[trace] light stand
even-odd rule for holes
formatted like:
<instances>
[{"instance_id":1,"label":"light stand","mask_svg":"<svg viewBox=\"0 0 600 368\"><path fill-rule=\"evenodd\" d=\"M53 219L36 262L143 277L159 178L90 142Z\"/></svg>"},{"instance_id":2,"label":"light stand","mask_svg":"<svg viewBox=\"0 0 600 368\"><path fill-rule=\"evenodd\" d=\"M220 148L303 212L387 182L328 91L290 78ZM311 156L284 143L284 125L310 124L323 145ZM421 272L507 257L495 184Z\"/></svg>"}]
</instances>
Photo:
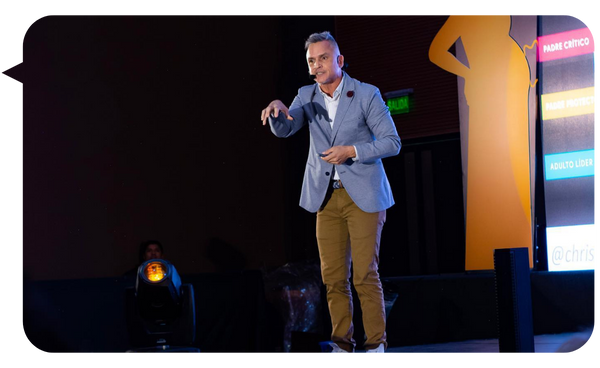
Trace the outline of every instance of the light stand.
<instances>
[{"instance_id":1,"label":"light stand","mask_svg":"<svg viewBox=\"0 0 600 368\"><path fill-rule=\"evenodd\" d=\"M135 288L127 288L126 293L126 310L129 335L131 344L134 348L128 352L173 352L178 351L199 352L199 349L191 347L195 339L195 310L193 285L189 284L183 284L175 268L170 262L160 259L153 259L143 263L138 269Z\"/></svg>"}]
</instances>

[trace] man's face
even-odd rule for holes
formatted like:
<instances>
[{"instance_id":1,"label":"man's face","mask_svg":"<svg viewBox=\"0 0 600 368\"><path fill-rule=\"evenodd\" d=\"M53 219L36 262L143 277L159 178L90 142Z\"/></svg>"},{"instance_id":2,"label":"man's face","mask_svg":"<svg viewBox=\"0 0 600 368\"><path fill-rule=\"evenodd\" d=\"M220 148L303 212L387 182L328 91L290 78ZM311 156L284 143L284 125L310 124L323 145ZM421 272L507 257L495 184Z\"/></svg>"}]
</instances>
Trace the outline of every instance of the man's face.
<instances>
[{"instance_id":1,"label":"man's face","mask_svg":"<svg viewBox=\"0 0 600 368\"><path fill-rule=\"evenodd\" d=\"M342 72L341 67L343 64L343 57L328 40L315 43L310 44L307 50L307 61L309 69L309 73L316 76L316 82L320 84L330 84L342 77Z\"/></svg>"},{"instance_id":2,"label":"man's face","mask_svg":"<svg viewBox=\"0 0 600 368\"><path fill-rule=\"evenodd\" d=\"M146 261L152 259L161 259L162 257L162 252L159 246L155 244L151 244L146 247L145 255L145 259Z\"/></svg>"}]
</instances>

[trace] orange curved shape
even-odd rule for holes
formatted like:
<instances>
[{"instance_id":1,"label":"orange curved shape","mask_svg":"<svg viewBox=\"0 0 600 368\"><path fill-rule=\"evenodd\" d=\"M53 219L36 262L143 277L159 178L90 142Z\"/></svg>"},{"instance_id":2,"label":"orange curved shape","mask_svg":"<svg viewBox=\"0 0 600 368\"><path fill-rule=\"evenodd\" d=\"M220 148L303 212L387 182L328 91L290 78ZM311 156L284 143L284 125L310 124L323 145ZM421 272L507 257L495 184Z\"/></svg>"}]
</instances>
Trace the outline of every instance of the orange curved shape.
<instances>
[{"instance_id":1,"label":"orange curved shape","mask_svg":"<svg viewBox=\"0 0 600 368\"><path fill-rule=\"evenodd\" d=\"M466 270L493 269L493 249L525 247L529 248L530 266L532 262L531 248L532 244L529 151L529 105L530 73L528 63L523 51L509 34L511 21L509 16L451 16L439 31L431 44L429 55L431 61L442 68L465 79L465 95L469 109L469 120L467 136L462 131L463 139L468 139L466 226ZM447 50L460 38L468 59L468 66L462 63Z\"/></svg>"}]
</instances>

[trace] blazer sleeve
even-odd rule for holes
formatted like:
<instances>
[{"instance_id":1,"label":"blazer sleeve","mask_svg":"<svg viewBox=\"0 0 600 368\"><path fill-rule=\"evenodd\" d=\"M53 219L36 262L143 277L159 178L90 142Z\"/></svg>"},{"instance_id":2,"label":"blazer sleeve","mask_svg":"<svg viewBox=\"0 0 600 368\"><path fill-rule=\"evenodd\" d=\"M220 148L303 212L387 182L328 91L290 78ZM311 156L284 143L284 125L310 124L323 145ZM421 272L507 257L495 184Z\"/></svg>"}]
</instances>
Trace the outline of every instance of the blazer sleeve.
<instances>
[{"instance_id":1,"label":"blazer sleeve","mask_svg":"<svg viewBox=\"0 0 600 368\"><path fill-rule=\"evenodd\" d=\"M303 106L300 95L300 90L298 94L294 99L288 110L290 115L293 117L293 120L288 120L285 114L280 112L277 118L273 117L271 113L268 119L271 130L274 135L280 138L286 138L291 136L301 129L305 124L305 118L302 106Z\"/></svg>"},{"instance_id":2,"label":"blazer sleeve","mask_svg":"<svg viewBox=\"0 0 600 368\"><path fill-rule=\"evenodd\" d=\"M355 144L355 148L357 152L358 162L366 163L375 161L379 159L396 155L399 153L401 146L401 140L397 132L395 125L387 107L382 98L379 89L374 87L374 92L369 100L366 102L365 111L366 122L374 138L372 142Z\"/></svg>"}]
</instances>

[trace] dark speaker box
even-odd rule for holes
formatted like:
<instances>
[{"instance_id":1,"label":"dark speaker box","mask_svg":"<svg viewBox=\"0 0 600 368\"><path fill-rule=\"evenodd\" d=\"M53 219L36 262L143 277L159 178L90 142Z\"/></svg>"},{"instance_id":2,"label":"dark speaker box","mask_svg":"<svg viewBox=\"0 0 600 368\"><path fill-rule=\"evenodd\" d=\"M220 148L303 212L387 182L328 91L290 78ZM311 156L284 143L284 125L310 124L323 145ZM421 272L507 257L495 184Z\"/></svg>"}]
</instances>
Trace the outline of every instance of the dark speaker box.
<instances>
[{"instance_id":1,"label":"dark speaker box","mask_svg":"<svg viewBox=\"0 0 600 368\"><path fill-rule=\"evenodd\" d=\"M498 318L499 352L534 352L533 324L531 294L531 284L528 252L528 248L511 248L507 249L495 249L494 254L497 314Z\"/></svg>"}]
</instances>

